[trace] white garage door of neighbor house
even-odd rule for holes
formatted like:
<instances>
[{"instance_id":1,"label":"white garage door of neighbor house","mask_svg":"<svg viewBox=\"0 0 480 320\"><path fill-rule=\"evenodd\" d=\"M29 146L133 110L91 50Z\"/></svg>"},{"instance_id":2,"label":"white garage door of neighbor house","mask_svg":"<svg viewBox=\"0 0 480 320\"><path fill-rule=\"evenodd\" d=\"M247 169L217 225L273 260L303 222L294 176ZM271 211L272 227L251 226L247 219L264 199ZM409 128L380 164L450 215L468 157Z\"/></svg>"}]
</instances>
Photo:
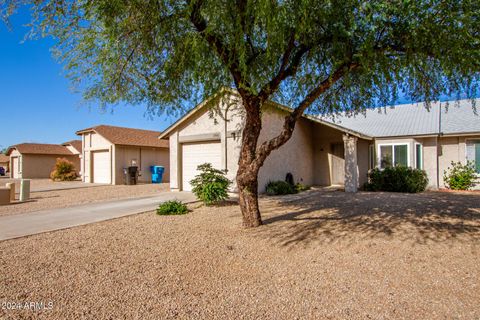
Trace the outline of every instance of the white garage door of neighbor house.
<instances>
[{"instance_id":1,"label":"white garage door of neighbor house","mask_svg":"<svg viewBox=\"0 0 480 320\"><path fill-rule=\"evenodd\" d=\"M13 178L16 179L20 178L19 171L19 158L17 157L13 157L13 166L12 170Z\"/></svg>"},{"instance_id":2,"label":"white garage door of neighbor house","mask_svg":"<svg viewBox=\"0 0 480 320\"><path fill-rule=\"evenodd\" d=\"M189 143L182 145L182 189L185 191L191 191L192 187L189 182L198 174L197 166L204 163L211 163L214 168L221 169L221 143L217 141L215 142Z\"/></svg>"},{"instance_id":3,"label":"white garage door of neighbor house","mask_svg":"<svg viewBox=\"0 0 480 320\"><path fill-rule=\"evenodd\" d=\"M108 151L96 151L92 153L93 157L92 161L93 165L93 183L111 183L110 155Z\"/></svg>"}]
</instances>

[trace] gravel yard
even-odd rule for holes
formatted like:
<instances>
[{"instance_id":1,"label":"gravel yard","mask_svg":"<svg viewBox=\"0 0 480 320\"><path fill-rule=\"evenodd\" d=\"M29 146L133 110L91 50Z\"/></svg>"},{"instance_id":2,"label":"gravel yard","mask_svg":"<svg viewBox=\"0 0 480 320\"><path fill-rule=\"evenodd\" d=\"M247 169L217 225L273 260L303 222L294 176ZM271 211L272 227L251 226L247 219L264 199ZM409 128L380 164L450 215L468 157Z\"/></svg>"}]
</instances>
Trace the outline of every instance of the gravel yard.
<instances>
[{"instance_id":1,"label":"gravel yard","mask_svg":"<svg viewBox=\"0 0 480 320\"><path fill-rule=\"evenodd\" d=\"M310 191L299 195L261 199L265 225L255 229L242 229L239 208L234 204L214 208L198 207L187 215L162 217L148 213L30 237L0 242L0 300L2 304L0 318L30 317L50 319L132 319L205 318L228 319L245 318L286 319L315 318L338 319L425 319L480 318L480 250L480 195L448 193L398 194L370 193L346 194L342 192ZM7 302L31 302L53 302L52 310L36 311L13 311L3 309Z\"/></svg>"},{"instance_id":2,"label":"gravel yard","mask_svg":"<svg viewBox=\"0 0 480 320\"><path fill-rule=\"evenodd\" d=\"M148 196L160 192L169 191L169 186L167 182L162 184L142 184L130 186L122 185L113 185L93 186L82 188L63 190L57 190L31 193L31 200L23 203L16 203L4 206L0 206L0 216L43 210L47 209L60 208L95 202L109 200Z\"/></svg>"}]
</instances>

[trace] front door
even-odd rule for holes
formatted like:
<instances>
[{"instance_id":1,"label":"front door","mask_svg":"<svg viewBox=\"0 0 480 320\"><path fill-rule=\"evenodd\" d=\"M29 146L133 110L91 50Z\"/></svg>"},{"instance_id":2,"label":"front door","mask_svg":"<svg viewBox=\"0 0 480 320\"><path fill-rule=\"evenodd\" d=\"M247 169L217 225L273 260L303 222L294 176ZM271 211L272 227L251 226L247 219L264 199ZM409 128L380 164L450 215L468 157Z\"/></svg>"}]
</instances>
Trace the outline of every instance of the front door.
<instances>
[{"instance_id":1,"label":"front door","mask_svg":"<svg viewBox=\"0 0 480 320\"><path fill-rule=\"evenodd\" d=\"M332 178L331 185L344 185L345 173L344 149L344 143L337 143L332 145L332 157L331 155L332 161Z\"/></svg>"}]
</instances>

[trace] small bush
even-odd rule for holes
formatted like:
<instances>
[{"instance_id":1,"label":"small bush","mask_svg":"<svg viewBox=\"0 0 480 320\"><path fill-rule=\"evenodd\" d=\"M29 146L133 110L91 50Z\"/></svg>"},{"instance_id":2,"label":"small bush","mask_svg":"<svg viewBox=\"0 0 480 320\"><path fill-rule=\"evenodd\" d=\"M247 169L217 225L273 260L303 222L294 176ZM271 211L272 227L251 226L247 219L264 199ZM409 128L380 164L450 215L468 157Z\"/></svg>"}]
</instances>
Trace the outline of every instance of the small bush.
<instances>
[{"instance_id":1,"label":"small bush","mask_svg":"<svg viewBox=\"0 0 480 320\"><path fill-rule=\"evenodd\" d=\"M475 186L475 181L477 178L475 167L473 162L469 161L464 165L460 162L455 162L451 161L451 166L444 171L444 175L443 177L445 185L450 189L455 190L467 190Z\"/></svg>"},{"instance_id":2,"label":"small bush","mask_svg":"<svg viewBox=\"0 0 480 320\"><path fill-rule=\"evenodd\" d=\"M75 180L78 176L75 169L75 165L71 162L64 158L58 158L55 165L54 170L51 172L50 177L53 181L71 181Z\"/></svg>"},{"instance_id":3,"label":"small bush","mask_svg":"<svg viewBox=\"0 0 480 320\"><path fill-rule=\"evenodd\" d=\"M297 193L296 187L284 181L278 180L280 181L272 181L266 184L266 193L269 195L281 195L292 194Z\"/></svg>"},{"instance_id":4,"label":"small bush","mask_svg":"<svg viewBox=\"0 0 480 320\"><path fill-rule=\"evenodd\" d=\"M396 166L394 167L388 167L382 170L377 168L370 170L368 174L368 182L364 185L364 189L368 191L376 191L399 192L416 193L425 191L428 184L428 178L426 172L423 170L400 166Z\"/></svg>"},{"instance_id":5,"label":"small bush","mask_svg":"<svg viewBox=\"0 0 480 320\"><path fill-rule=\"evenodd\" d=\"M295 186L295 188L297 192L301 192L306 191L310 189L310 186L304 185L300 183L297 183Z\"/></svg>"},{"instance_id":6,"label":"small bush","mask_svg":"<svg viewBox=\"0 0 480 320\"><path fill-rule=\"evenodd\" d=\"M157 209L157 214L160 215L180 215L188 213L188 209L187 206L180 201L176 200L171 200L160 204L158 208Z\"/></svg>"},{"instance_id":7,"label":"small bush","mask_svg":"<svg viewBox=\"0 0 480 320\"><path fill-rule=\"evenodd\" d=\"M204 204L211 205L228 199L228 189L231 184L231 182L225 175L223 171L213 168L209 162L196 167L201 172L194 179L190 181L191 185L193 186L192 191Z\"/></svg>"}]
</instances>

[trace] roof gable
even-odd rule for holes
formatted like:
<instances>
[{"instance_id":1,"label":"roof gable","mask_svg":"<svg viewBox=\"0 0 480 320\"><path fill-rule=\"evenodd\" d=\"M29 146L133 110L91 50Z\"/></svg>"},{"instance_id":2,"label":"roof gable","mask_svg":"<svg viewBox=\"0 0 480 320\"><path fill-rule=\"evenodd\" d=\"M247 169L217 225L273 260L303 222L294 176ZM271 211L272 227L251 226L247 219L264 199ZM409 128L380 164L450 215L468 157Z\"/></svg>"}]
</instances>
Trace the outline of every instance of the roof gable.
<instances>
[{"instance_id":1,"label":"roof gable","mask_svg":"<svg viewBox=\"0 0 480 320\"><path fill-rule=\"evenodd\" d=\"M103 137L113 144L121 145L134 146L165 148L169 148L169 144L167 140L157 138L162 132L139 129L102 125L77 131L76 134L81 135L88 132L95 132Z\"/></svg>"},{"instance_id":2,"label":"roof gable","mask_svg":"<svg viewBox=\"0 0 480 320\"><path fill-rule=\"evenodd\" d=\"M240 97L239 93L236 90L228 88L223 88L214 95L206 99L188 112L169 127L159 136L160 139L167 137L177 128L187 120L192 117L206 107L213 101L223 96L228 95ZM355 130L343 127L331 122L325 121L322 119L304 114L302 117L311 121L322 124L352 135L357 136L361 138L367 139L371 139L371 137ZM271 101L267 101L265 104L266 107L272 107L289 113L293 111L293 109L275 102Z\"/></svg>"},{"instance_id":3,"label":"roof gable","mask_svg":"<svg viewBox=\"0 0 480 320\"><path fill-rule=\"evenodd\" d=\"M80 140L71 140L73 141L69 141L62 144L64 146L69 146L69 145L76 149L79 153L82 153L82 141Z\"/></svg>"},{"instance_id":4,"label":"roof gable","mask_svg":"<svg viewBox=\"0 0 480 320\"><path fill-rule=\"evenodd\" d=\"M29 143L24 143L15 145L9 147L6 154L10 155L13 150L17 150L20 154L34 154L57 155L74 155L67 147L61 145L51 144Z\"/></svg>"}]
</instances>

